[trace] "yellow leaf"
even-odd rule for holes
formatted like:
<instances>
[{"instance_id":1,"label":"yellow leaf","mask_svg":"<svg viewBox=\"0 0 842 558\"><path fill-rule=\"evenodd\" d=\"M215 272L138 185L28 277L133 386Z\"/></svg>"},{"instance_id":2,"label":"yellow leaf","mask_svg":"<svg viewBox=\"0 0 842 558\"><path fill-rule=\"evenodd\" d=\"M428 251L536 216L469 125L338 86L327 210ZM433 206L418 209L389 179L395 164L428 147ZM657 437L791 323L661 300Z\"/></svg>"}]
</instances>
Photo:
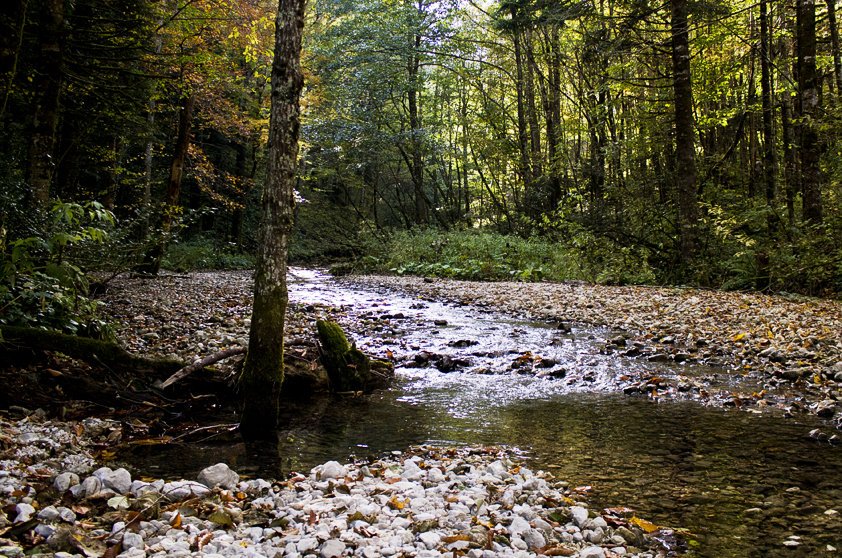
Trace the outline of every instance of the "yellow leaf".
<instances>
[{"instance_id":1,"label":"yellow leaf","mask_svg":"<svg viewBox=\"0 0 842 558\"><path fill-rule=\"evenodd\" d=\"M746 334L746 332L742 332L744 333L741 333L732 338L733 340L734 341L738 341L744 338Z\"/></svg>"},{"instance_id":2,"label":"yellow leaf","mask_svg":"<svg viewBox=\"0 0 842 558\"><path fill-rule=\"evenodd\" d=\"M652 523L646 520L638 518L634 515L629 521L633 524L639 527L647 533L651 533L657 530L659 528Z\"/></svg>"},{"instance_id":3,"label":"yellow leaf","mask_svg":"<svg viewBox=\"0 0 842 558\"><path fill-rule=\"evenodd\" d=\"M397 498L397 496L393 496L388 502L388 506L393 509L400 510L404 508L406 504L409 500L402 501Z\"/></svg>"}]
</instances>

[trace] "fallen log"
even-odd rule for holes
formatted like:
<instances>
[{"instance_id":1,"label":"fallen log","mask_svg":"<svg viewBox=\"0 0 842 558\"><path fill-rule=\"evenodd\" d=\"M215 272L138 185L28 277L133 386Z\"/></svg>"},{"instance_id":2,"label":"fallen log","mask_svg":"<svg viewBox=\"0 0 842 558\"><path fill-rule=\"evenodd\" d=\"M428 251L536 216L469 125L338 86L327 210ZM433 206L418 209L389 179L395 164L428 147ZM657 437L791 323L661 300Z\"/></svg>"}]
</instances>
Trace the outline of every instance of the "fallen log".
<instances>
[{"instance_id":1,"label":"fallen log","mask_svg":"<svg viewBox=\"0 0 842 558\"><path fill-rule=\"evenodd\" d=\"M45 351L57 352L92 364L101 364L113 370L122 372L126 370L133 375L142 376L165 377L184 367L184 363L176 360L144 357L131 354L115 343L91 338L64 334L59 331L0 325L0 351L9 356Z\"/></svg>"}]
</instances>

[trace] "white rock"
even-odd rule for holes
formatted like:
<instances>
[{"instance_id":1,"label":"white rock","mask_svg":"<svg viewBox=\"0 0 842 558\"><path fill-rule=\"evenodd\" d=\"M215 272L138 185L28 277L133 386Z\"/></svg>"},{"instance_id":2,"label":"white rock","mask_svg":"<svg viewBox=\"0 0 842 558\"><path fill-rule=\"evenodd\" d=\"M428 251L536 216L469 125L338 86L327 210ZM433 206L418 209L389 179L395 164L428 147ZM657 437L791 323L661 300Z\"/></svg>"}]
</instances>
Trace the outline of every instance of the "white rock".
<instances>
[{"instance_id":1,"label":"white rock","mask_svg":"<svg viewBox=\"0 0 842 558\"><path fill-rule=\"evenodd\" d=\"M131 487L132 482L130 473L124 468L120 468L112 471L111 469L105 467L94 472L94 476L97 476L102 482L104 489L110 489L119 494L124 494L128 492ZM100 475L96 473L103 471Z\"/></svg>"},{"instance_id":2,"label":"white rock","mask_svg":"<svg viewBox=\"0 0 842 558\"><path fill-rule=\"evenodd\" d=\"M522 533L521 537L530 549L542 548L546 546L546 540L543 534L539 529L531 528Z\"/></svg>"},{"instance_id":3,"label":"white rock","mask_svg":"<svg viewBox=\"0 0 842 558\"><path fill-rule=\"evenodd\" d=\"M60 515L58 510L55 506L51 505L40 510L37 515L38 518L48 521L54 521L59 518Z\"/></svg>"},{"instance_id":4,"label":"white rock","mask_svg":"<svg viewBox=\"0 0 842 558\"><path fill-rule=\"evenodd\" d=\"M35 512L35 508L29 504L25 503L20 503L16 505L16 516L13 523L22 523L30 520L32 516Z\"/></svg>"},{"instance_id":5,"label":"white rock","mask_svg":"<svg viewBox=\"0 0 842 558\"><path fill-rule=\"evenodd\" d=\"M305 553L314 550L319 547L319 542L317 538L313 537L305 537L300 540L296 545L296 549L298 552Z\"/></svg>"},{"instance_id":6,"label":"white rock","mask_svg":"<svg viewBox=\"0 0 842 558\"><path fill-rule=\"evenodd\" d=\"M345 549L345 544L337 539L330 539L323 544L320 550L320 558L335 558L342 555Z\"/></svg>"},{"instance_id":7,"label":"white rock","mask_svg":"<svg viewBox=\"0 0 842 558\"><path fill-rule=\"evenodd\" d=\"M143 539L138 533L128 532L123 535L122 541L122 545L124 549L144 549L144 543Z\"/></svg>"},{"instance_id":8,"label":"white rock","mask_svg":"<svg viewBox=\"0 0 842 558\"><path fill-rule=\"evenodd\" d=\"M515 516L512 521L508 528L508 531L511 536L518 536L531 528L529 524L525 519L520 516Z\"/></svg>"},{"instance_id":9,"label":"white rock","mask_svg":"<svg viewBox=\"0 0 842 558\"><path fill-rule=\"evenodd\" d=\"M580 506L572 506L570 510L573 519L576 525L582 527L588 519L588 509Z\"/></svg>"},{"instance_id":10,"label":"white rock","mask_svg":"<svg viewBox=\"0 0 842 558\"><path fill-rule=\"evenodd\" d=\"M330 479L344 478L347 474L347 469L336 461L329 461L324 464L316 468L316 476L317 480L324 481Z\"/></svg>"},{"instance_id":11,"label":"white rock","mask_svg":"<svg viewBox=\"0 0 842 558\"><path fill-rule=\"evenodd\" d=\"M433 467L427 471L427 478L428 482L438 484L442 483L446 478L442 471L437 467Z\"/></svg>"},{"instance_id":12,"label":"white rock","mask_svg":"<svg viewBox=\"0 0 842 558\"><path fill-rule=\"evenodd\" d=\"M236 489L239 479L239 475L230 469L228 465L224 463L217 463L217 464L207 467L200 472L197 478L199 482L211 488L218 486L228 490Z\"/></svg>"},{"instance_id":13,"label":"white rock","mask_svg":"<svg viewBox=\"0 0 842 558\"><path fill-rule=\"evenodd\" d=\"M206 486L200 483L193 481L173 481L165 484L161 493L171 501L180 501L192 496L204 497L211 493L210 489Z\"/></svg>"},{"instance_id":14,"label":"white rock","mask_svg":"<svg viewBox=\"0 0 842 558\"><path fill-rule=\"evenodd\" d=\"M589 546L579 552L579 558L605 558L605 552L603 548L596 546Z\"/></svg>"},{"instance_id":15,"label":"white rock","mask_svg":"<svg viewBox=\"0 0 842 558\"><path fill-rule=\"evenodd\" d=\"M432 549L438 547L441 542L441 536L435 532L431 531L426 532L422 533L417 538L425 545L427 549Z\"/></svg>"}]
</instances>

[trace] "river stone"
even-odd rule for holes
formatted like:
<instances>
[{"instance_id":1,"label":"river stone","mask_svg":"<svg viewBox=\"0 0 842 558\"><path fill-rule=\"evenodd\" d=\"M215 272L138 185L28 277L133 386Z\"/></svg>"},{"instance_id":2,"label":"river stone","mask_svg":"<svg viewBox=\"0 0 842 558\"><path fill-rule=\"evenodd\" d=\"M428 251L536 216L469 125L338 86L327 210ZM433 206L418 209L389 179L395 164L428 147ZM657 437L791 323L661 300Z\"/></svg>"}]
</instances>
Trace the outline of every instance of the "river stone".
<instances>
[{"instance_id":1,"label":"river stone","mask_svg":"<svg viewBox=\"0 0 842 558\"><path fill-rule=\"evenodd\" d=\"M80 485L77 485L79 488L78 493L83 497L90 497L102 492L103 486L102 481L97 477L91 476L84 479ZM76 485L70 490L75 493Z\"/></svg>"},{"instance_id":2,"label":"river stone","mask_svg":"<svg viewBox=\"0 0 842 558\"><path fill-rule=\"evenodd\" d=\"M345 549L345 544L337 539L330 539L323 544L320 550L320 558L335 558L342 555Z\"/></svg>"},{"instance_id":3,"label":"river stone","mask_svg":"<svg viewBox=\"0 0 842 558\"><path fill-rule=\"evenodd\" d=\"M58 493L63 493L70 489L71 486L78 485L80 481L79 477L77 474L69 472L64 472L58 475L57 475L53 482L53 486Z\"/></svg>"},{"instance_id":4,"label":"river stone","mask_svg":"<svg viewBox=\"0 0 842 558\"><path fill-rule=\"evenodd\" d=\"M239 475L230 469L228 465L224 463L218 463L202 470L197 477L197 481L211 488L218 486L228 490L236 489L239 479Z\"/></svg>"},{"instance_id":5,"label":"river stone","mask_svg":"<svg viewBox=\"0 0 842 558\"><path fill-rule=\"evenodd\" d=\"M434 467L429 469L427 473L427 479L429 483L439 484L446 479L440 468Z\"/></svg>"},{"instance_id":6,"label":"river stone","mask_svg":"<svg viewBox=\"0 0 842 558\"><path fill-rule=\"evenodd\" d=\"M94 471L93 475L101 480L104 489L110 489L119 494L124 494L128 492L131 487L131 474L124 468L113 470L108 467L103 467Z\"/></svg>"},{"instance_id":7,"label":"river stone","mask_svg":"<svg viewBox=\"0 0 842 558\"><path fill-rule=\"evenodd\" d=\"M52 522L58 519L60 515L58 510L55 506L52 505L45 507L38 512L37 517L46 521Z\"/></svg>"},{"instance_id":8,"label":"river stone","mask_svg":"<svg viewBox=\"0 0 842 558\"><path fill-rule=\"evenodd\" d=\"M7 546L0 546L0 555L8 557L16 557L24 555L23 551L21 547L17 546L5 545Z\"/></svg>"},{"instance_id":9,"label":"river stone","mask_svg":"<svg viewBox=\"0 0 842 558\"><path fill-rule=\"evenodd\" d=\"M186 481L182 480L167 483L163 486L162 494L171 501L181 501L191 496L205 497L211 492L208 487L200 483L193 481Z\"/></svg>"},{"instance_id":10,"label":"river stone","mask_svg":"<svg viewBox=\"0 0 842 558\"><path fill-rule=\"evenodd\" d=\"M604 549L598 546L590 546L580 551L578 557L581 558L605 558L605 553Z\"/></svg>"},{"instance_id":11,"label":"river stone","mask_svg":"<svg viewBox=\"0 0 842 558\"><path fill-rule=\"evenodd\" d=\"M122 541L122 545L124 550L134 549L135 548L143 550L144 548L144 542L142 536L136 533L128 532L123 535Z\"/></svg>"},{"instance_id":12,"label":"river stone","mask_svg":"<svg viewBox=\"0 0 842 558\"><path fill-rule=\"evenodd\" d=\"M538 549L546 546L546 540L540 529L532 528L523 532L521 536L531 550Z\"/></svg>"},{"instance_id":13,"label":"river stone","mask_svg":"<svg viewBox=\"0 0 842 558\"><path fill-rule=\"evenodd\" d=\"M582 527L588 519L588 511L586 508L579 506L572 506L570 510L572 517L577 526Z\"/></svg>"},{"instance_id":14,"label":"river stone","mask_svg":"<svg viewBox=\"0 0 842 558\"><path fill-rule=\"evenodd\" d=\"M432 549L437 547L441 543L441 539L440 535L432 531L428 531L420 534L418 538L426 547L428 549Z\"/></svg>"},{"instance_id":15,"label":"river stone","mask_svg":"<svg viewBox=\"0 0 842 558\"><path fill-rule=\"evenodd\" d=\"M421 479L423 475L423 472L414 461L406 460L404 463L404 470L400 477L407 481L417 481Z\"/></svg>"},{"instance_id":16,"label":"river stone","mask_svg":"<svg viewBox=\"0 0 842 558\"><path fill-rule=\"evenodd\" d=\"M511 536L517 536L523 533L531 528L529 524L523 517L519 516L515 516L512 521L508 528L508 531Z\"/></svg>"},{"instance_id":17,"label":"river stone","mask_svg":"<svg viewBox=\"0 0 842 558\"><path fill-rule=\"evenodd\" d=\"M331 479L344 478L347 474L347 469L336 461L329 461L316 468L316 478L320 481L325 481Z\"/></svg>"},{"instance_id":18,"label":"river stone","mask_svg":"<svg viewBox=\"0 0 842 558\"><path fill-rule=\"evenodd\" d=\"M22 523L30 520L32 516L35 512L35 508L29 504L25 503L20 503L15 506L16 515L14 523Z\"/></svg>"}]
</instances>

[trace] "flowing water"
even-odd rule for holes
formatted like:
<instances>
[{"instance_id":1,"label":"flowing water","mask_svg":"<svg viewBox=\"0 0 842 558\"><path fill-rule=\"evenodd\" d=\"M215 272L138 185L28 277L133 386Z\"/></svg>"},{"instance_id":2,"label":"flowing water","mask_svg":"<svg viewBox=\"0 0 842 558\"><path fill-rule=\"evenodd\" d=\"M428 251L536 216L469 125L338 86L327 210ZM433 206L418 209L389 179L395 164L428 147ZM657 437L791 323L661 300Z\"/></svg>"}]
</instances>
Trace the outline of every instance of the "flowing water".
<instances>
[{"instance_id":1,"label":"flowing water","mask_svg":"<svg viewBox=\"0 0 842 558\"><path fill-rule=\"evenodd\" d=\"M417 299L396 292L378 292L335 282L315 272L297 270L289 291L293 303L342 306L355 326L354 338L366 351L384 354L387 349L400 363L392 388L368 396L310 401L291 405L277 445L249 445L215 436L203 442L137 447L121 457L136 471L155 476L194 476L202 467L224 460L242 474L277 478L331 459L363 458L424 443L505 445L574 486L587 486L592 507L626 506L657 525L689 529L696 556L832 556L842 545L842 448L808 439L808 430L828 426L809 416L786 417L774 408L757 414L736 409L708 407L692 401L654 401L641 396L630 397L617 392L617 378L642 370L664 376L681 374L734 390L756 390L759 386L739 384L726 371L700 366L668 365L621 357L604 350L610 331L575 327L565 332L549 325L512 319L471 307ZM424 351L456 361L456 371L442 372L433 366L414 367ZM795 549L782 545L786 540L801 542Z\"/></svg>"}]
</instances>

